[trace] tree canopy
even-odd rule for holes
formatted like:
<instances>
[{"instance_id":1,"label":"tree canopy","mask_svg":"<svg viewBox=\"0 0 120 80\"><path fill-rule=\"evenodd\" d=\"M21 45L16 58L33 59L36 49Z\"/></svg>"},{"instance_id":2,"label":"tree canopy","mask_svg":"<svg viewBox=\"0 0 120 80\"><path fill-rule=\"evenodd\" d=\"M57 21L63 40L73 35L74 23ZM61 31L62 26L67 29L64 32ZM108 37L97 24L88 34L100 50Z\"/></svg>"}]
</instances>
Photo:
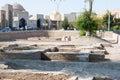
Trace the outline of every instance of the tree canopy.
<instances>
[{"instance_id":1,"label":"tree canopy","mask_svg":"<svg viewBox=\"0 0 120 80\"><path fill-rule=\"evenodd\" d=\"M103 17L103 21L102 21L106 28L107 28L108 24L108 16L109 18L108 13L106 13ZM113 21L114 16L115 15L113 15L110 13L109 12L110 16L110 29L114 24L114 19Z\"/></svg>"},{"instance_id":2,"label":"tree canopy","mask_svg":"<svg viewBox=\"0 0 120 80\"><path fill-rule=\"evenodd\" d=\"M92 32L95 32L93 31L98 29L98 24L95 18L93 17L89 17L89 11L87 11L85 10L78 18L75 23L76 28L79 30L83 30L88 31L92 34Z\"/></svg>"}]
</instances>

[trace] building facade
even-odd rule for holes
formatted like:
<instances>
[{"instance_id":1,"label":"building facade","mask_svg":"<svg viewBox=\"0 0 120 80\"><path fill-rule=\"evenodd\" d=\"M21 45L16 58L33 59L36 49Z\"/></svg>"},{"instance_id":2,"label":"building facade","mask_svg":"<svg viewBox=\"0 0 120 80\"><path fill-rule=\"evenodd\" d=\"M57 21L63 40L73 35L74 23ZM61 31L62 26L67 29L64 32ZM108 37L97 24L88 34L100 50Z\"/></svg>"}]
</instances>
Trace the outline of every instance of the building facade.
<instances>
[{"instance_id":1,"label":"building facade","mask_svg":"<svg viewBox=\"0 0 120 80\"><path fill-rule=\"evenodd\" d=\"M32 16L34 15L30 16L28 11L25 10L23 6L17 3L12 4L14 5L8 4L7 3L4 7L3 5L1 12L0 10L0 26L1 28L8 27L12 28L16 27L26 29L28 27L30 27L34 29L38 28L42 29L43 25L42 25L44 22L44 15L40 14L38 14L34 16Z\"/></svg>"},{"instance_id":2,"label":"building facade","mask_svg":"<svg viewBox=\"0 0 120 80\"><path fill-rule=\"evenodd\" d=\"M77 17L77 13L71 13L69 14L64 14L64 17L67 18L67 19L69 23L75 21Z\"/></svg>"},{"instance_id":3,"label":"building facade","mask_svg":"<svg viewBox=\"0 0 120 80\"><path fill-rule=\"evenodd\" d=\"M2 6L2 11L5 11L5 17L6 21L1 24L6 23L6 25L4 26L12 28L13 26L13 6L9 4L6 4L3 8ZM2 18L2 17L1 16L1 18Z\"/></svg>"},{"instance_id":4,"label":"building facade","mask_svg":"<svg viewBox=\"0 0 120 80\"><path fill-rule=\"evenodd\" d=\"M0 10L0 26L1 28L5 28L6 26L6 12L4 10Z\"/></svg>"},{"instance_id":5,"label":"building facade","mask_svg":"<svg viewBox=\"0 0 120 80\"><path fill-rule=\"evenodd\" d=\"M60 13L56 11L52 13L48 16L47 17L42 14L30 15L28 11L24 9L25 8L21 5L17 3L13 3L15 4L7 4L1 8L3 9L1 10L0 11L0 27L3 28L8 27L12 28L16 28L17 27L19 29L27 29L28 27L34 29L47 30L45 29L49 30L53 29L57 29L58 25L62 20L61 14Z\"/></svg>"}]
</instances>

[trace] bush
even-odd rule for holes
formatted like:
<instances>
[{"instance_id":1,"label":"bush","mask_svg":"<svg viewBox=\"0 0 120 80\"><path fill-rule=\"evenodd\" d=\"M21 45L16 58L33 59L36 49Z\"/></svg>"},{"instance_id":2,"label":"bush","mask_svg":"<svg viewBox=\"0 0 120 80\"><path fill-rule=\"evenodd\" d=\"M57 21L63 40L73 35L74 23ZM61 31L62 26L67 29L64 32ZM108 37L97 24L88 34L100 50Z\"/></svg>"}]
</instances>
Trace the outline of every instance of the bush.
<instances>
[{"instance_id":1,"label":"bush","mask_svg":"<svg viewBox=\"0 0 120 80\"><path fill-rule=\"evenodd\" d=\"M81 35L79 36L85 36L86 32L85 30L80 30L79 34Z\"/></svg>"},{"instance_id":2,"label":"bush","mask_svg":"<svg viewBox=\"0 0 120 80\"><path fill-rule=\"evenodd\" d=\"M120 26L117 25L113 27L113 30L120 30Z\"/></svg>"},{"instance_id":3,"label":"bush","mask_svg":"<svg viewBox=\"0 0 120 80\"><path fill-rule=\"evenodd\" d=\"M88 11L84 11L78 18L75 22L76 29L82 31L80 30L85 30L79 33L83 34L84 31L89 31L91 36L92 34L92 33L98 29L98 24L96 19L94 18L96 17L91 17L89 16L89 12Z\"/></svg>"}]
</instances>

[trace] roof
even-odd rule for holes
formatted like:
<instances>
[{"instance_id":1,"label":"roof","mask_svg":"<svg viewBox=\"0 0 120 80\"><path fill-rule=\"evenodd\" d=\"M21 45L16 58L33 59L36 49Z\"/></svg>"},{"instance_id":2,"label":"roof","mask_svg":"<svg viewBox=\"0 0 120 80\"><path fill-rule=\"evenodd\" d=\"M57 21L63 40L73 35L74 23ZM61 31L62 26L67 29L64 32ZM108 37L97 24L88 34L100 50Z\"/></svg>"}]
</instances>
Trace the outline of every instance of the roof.
<instances>
[{"instance_id":1,"label":"roof","mask_svg":"<svg viewBox=\"0 0 120 80\"><path fill-rule=\"evenodd\" d=\"M15 2L13 5L13 9L16 10L25 11L25 10L22 5L19 4Z\"/></svg>"},{"instance_id":2,"label":"roof","mask_svg":"<svg viewBox=\"0 0 120 80\"><path fill-rule=\"evenodd\" d=\"M61 14L59 12L55 11L50 15L51 20L60 21L61 19Z\"/></svg>"}]
</instances>

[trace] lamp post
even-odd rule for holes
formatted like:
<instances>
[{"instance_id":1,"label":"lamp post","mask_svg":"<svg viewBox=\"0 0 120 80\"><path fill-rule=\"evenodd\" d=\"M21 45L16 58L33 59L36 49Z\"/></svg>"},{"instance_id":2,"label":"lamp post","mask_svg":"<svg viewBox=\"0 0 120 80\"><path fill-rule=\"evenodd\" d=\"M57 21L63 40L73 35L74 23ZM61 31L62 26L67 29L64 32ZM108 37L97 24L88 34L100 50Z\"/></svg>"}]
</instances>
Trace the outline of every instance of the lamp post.
<instances>
[{"instance_id":1,"label":"lamp post","mask_svg":"<svg viewBox=\"0 0 120 80\"><path fill-rule=\"evenodd\" d=\"M65 1L63 0L50 0L53 1L56 5L56 11L59 12L59 8L60 4L61 1ZM58 18L56 24L57 27L56 28L58 29L59 22Z\"/></svg>"},{"instance_id":2,"label":"lamp post","mask_svg":"<svg viewBox=\"0 0 120 80\"><path fill-rule=\"evenodd\" d=\"M86 4L87 0L84 0L84 9L86 9Z\"/></svg>"},{"instance_id":3,"label":"lamp post","mask_svg":"<svg viewBox=\"0 0 120 80\"><path fill-rule=\"evenodd\" d=\"M58 12L59 10L60 2L64 0L50 0L56 4L56 8Z\"/></svg>"},{"instance_id":4,"label":"lamp post","mask_svg":"<svg viewBox=\"0 0 120 80\"><path fill-rule=\"evenodd\" d=\"M111 12L107 11L108 15L108 31L110 31L110 13Z\"/></svg>"}]
</instances>

